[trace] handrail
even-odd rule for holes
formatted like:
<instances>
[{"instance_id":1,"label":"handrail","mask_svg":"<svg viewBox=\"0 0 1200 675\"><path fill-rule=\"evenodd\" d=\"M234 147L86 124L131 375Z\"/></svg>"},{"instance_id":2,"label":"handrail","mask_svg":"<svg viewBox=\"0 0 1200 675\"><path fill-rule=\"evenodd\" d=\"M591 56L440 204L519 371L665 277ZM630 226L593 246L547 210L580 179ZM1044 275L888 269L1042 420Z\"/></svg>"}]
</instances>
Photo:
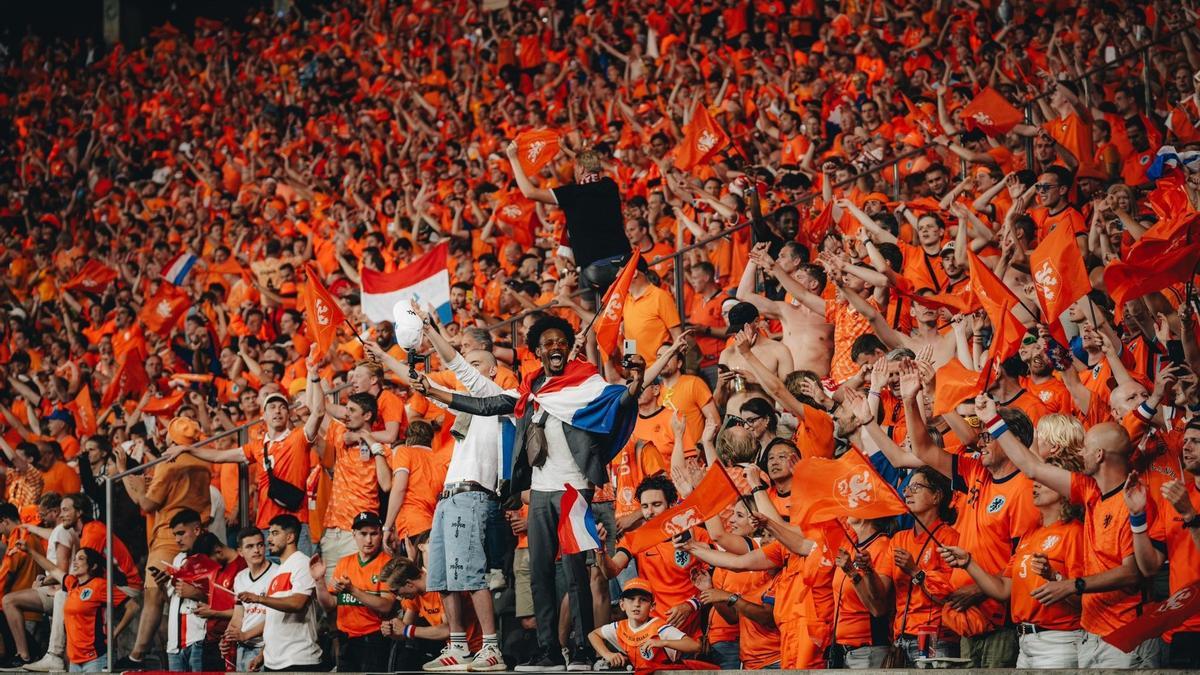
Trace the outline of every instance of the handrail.
<instances>
[{"instance_id":1,"label":"handrail","mask_svg":"<svg viewBox=\"0 0 1200 675\"><path fill-rule=\"evenodd\" d=\"M106 581L106 631L112 641L114 603L113 598L113 502L113 487L114 482L125 477L143 472L172 458L164 456L104 478L106 511L105 515ZM219 432L186 447L185 450L197 449L223 439L244 434L264 420L260 417L236 427ZM245 521L247 511L248 473L243 466L239 471L239 509L242 515L241 520ZM113 672L116 645L111 644L106 655L106 672ZM350 386L350 382L345 382L323 393L324 395L337 394ZM298 403L293 408L300 407Z\"/></svg>"}]
</instances>

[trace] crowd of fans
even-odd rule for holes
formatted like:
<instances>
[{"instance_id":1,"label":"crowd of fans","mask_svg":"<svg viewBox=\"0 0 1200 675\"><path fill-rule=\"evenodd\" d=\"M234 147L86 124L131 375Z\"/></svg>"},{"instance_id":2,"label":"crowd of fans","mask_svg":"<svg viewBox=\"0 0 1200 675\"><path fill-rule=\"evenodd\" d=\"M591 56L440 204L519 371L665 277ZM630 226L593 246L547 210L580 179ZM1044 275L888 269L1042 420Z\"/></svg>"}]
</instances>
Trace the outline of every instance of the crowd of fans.
<instances>
[{"instance_id":1,"label":"crowd of fans","mask_svg":"<svg viewBox=\"0 0 1200 675\"><path fill-rule=\"evenodd\" d=\"M112 655L122 670L578 670L665 667L686 657L726 668L809 668L958 663L971 667L1200 667L1200 615L1126 653L1101 639L1200 578L1200 358L1191 267L1147 291L1115 292L1111 274L1142 243L1185 231L1200 200L1200 55L1194 2L971 0L621 0L477 2L335 0L233 22L159 27L136 46L22 36L0 52L0 260L0 410L3 657L13 669L98 671ZM795 463L859 452L904 496L908 516L846 522L848 545L789 521ZM449 240L450 321L415 305L419 347L402 349L393 322L370 322L359 307L362 271L395 272ZM727 470L745 497L720 517L643 551L628 536L694 490L710 467ZM556 407L549 384L580 372L579 358L621 389L613 406L637 422L620 448ZM1061 317L1046 314L1047 280L1029 259L1061 227L1073 235L1089 286ZM589 500L603 548L556 554L566 484ZM634 251L640 252L612 353L592 327L600 298ZM328 351L319 348L305 302L315 280L335 296L349 319ZM730 142L689 170L677 169L686 136L703 109ZM548 128L556 133L556 157L527 176L516 137ZM977 283L989 270L1016 299L1000 322ZM115 481L106 503L107 478L164 457L165 461ZM985 92L1000 101L982 115L971 108ZM110 589L116 607L109 636L103 614ZM1009 105L1021 118L995 126Z\"/></svg>"}]
</instances>

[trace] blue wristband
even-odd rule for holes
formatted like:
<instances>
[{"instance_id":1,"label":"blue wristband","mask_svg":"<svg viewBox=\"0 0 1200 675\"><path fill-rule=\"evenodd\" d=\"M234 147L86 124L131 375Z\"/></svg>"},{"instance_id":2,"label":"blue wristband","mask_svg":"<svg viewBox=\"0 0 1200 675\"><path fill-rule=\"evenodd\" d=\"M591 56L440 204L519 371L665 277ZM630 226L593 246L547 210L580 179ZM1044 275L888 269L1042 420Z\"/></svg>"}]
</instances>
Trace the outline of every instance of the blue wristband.
<instances>
[{"instance_id":1,"label":"blue wristband","mask_svg":"<svg viewBox=\"0 0 1200 675\"><path fill-rule=\"evenodd\" d=\"M1129 515L1129 520L1131 531L1136 534L1146 532L1148 528L1147 521L1147 517L1145 513L1136 514L1131 512Z\"/></svg>"}]
</instances>

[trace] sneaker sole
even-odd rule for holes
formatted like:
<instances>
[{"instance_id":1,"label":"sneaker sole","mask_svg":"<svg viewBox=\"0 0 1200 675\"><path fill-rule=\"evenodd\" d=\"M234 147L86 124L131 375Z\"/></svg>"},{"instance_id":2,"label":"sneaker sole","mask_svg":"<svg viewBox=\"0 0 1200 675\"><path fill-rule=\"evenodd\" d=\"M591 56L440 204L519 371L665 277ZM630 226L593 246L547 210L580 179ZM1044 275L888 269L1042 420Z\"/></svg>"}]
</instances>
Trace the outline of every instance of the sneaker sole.
<instances>
[{"instance_id":1,"label":"sneaker sole","mask_svg":"<svg viewBox=\"0 0 1200 675\"><path fill-rule=\"evenodd\" d=\"M423 672L466 672L470 669L470 664L456 664L458 665L446 666L442 666L430 667L426 666L422 668Z\"/></svg>"},{"instance_id":2,"label":"sneaker sole","mask_svg":"<svg viewBox=\"0 0 1200 675\"><path fill-rule=\"evenodd\" d=\"M566 672L566 666L535 666L521 665L513 669L517 672Z\"/></svg>"},{"instance_id":3,"label":"sneaker sole","mask_svg":"<svg viewBox=\"0 0 1200 675\"><path fill-rule=\"evenodd\" d=\"M468 672L490 672L507 671L507 666L504 662L500 662L494 664L476 667L473 664L467 667Z\"/></svg>"}]
</instances>

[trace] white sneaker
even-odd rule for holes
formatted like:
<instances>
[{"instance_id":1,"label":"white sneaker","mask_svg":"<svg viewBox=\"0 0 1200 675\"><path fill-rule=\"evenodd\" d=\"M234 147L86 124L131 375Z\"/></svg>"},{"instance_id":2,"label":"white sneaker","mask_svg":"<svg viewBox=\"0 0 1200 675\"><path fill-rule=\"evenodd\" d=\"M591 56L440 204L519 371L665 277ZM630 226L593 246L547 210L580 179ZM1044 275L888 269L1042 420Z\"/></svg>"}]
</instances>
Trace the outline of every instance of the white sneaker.
<instances>
[{"instance_id":1,"label":"white sneaker","mask_svg":"<svg viewBox=\"0 0 1200 675\"><path fill-rule=\"evenodd\" d=\"M489 590L494 591L504 590L507 586L507 582L503 569L490 569L487 574L487 581Z\"/></svg>"},{"instance_id":2,"label":"white sneaker","mask_svg":"<svg viewBox=\"0 0 1200 675\"><path fill-rule=\"evenodd\" d=\"M35 662L25 666L26 670L37 672L62 672L66 669L62 656L47 652L42 658Z\"/></svg>"},{"instance_id":3,"label":"white sneaker","mask_svg":"<svg viewBox=\"0 0 1200 675\"><path fill-rule=\"evenodd\" d=\"M471 672L481 672L502 671L507 670L507 666L505 662L502 654L498 647L494 645L484 645L476 655L469 665L467 670Z\"/></svg>"},{"instance_id":4,"label":"white sneaker","mask_svg":"<svg viewBox=\"0 0 1200 675\"><path fill-rule=\"evenodd\" d=\"M464 672L468 670L472 662L469 651L455 648L448 643L443 649L439 656L423 665L422 670L429 672L444 671L453 671Z\"/></svg>"}]
</instances>

